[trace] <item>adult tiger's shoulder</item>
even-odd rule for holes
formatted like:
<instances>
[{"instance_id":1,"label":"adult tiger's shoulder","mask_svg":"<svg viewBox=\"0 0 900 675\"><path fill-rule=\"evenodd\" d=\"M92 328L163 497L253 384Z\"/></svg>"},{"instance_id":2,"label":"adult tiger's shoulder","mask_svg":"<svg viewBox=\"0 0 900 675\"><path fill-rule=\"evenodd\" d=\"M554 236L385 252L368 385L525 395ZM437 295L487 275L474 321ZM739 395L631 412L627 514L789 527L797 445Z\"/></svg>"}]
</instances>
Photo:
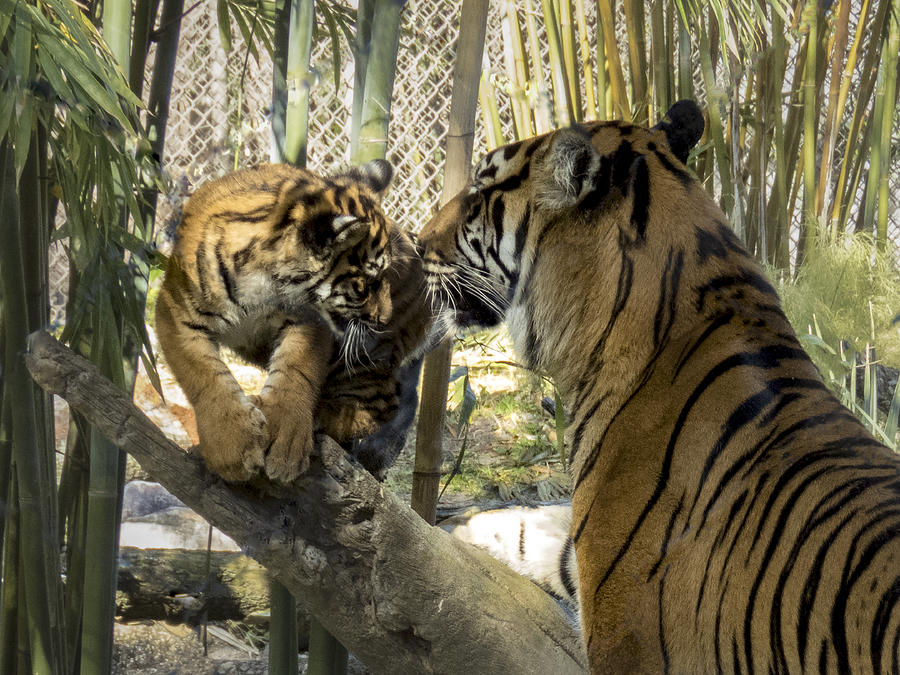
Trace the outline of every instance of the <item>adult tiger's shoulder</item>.
<instances>
[{"instance_id":1,"label":"adult tiger's shoulder","mask_svg":"<svg viewBox=\"0 0 900 675\"><path fill-rule=\"evenodd\" d=\"M157 333L165 357L196 412L202 453L209 467L229 480L247 479L262 468L271 479L288 482L305 469L311 448L315 415L326 378L341 380L339 361L346 367L375 350L380 352L382 372L364 395L348 403L346 397L325 410L322 422L326 431L344 442L373 430L396 412L398 382L395 374L415 337L427 324L427 313L414 307L422 295L422 269L409 235L384 215L379 201L393 174L389 163L378 160L328 178L290 165L264 165L230 174L201 186L186 203L157 304ZM219 346L229 347L254 364L268 369L268 379L257 400L248 398L218 355ZM325 390L347 395L347 383Z\"/></svg>"},{"instance_id":2,"label":"adult tiger's shoulder","mask_svg":"<svg viewBox=\"0 0 900 675\"><path fill-rule=\"evenodd\" d=\"M655 129L615 121L581 125L497 149L477 163L472 183L442 209L421 233L429 287L444 308L438 322L450 327L507 323L520 359L555 376L572 416L572 534L577 554L583 631L593 672L900 672L900 462L828 391L797 339L763 270L744 250L720 210L683 163L704 128L699 108L683 101Z\"/></svg>"}]
</instances>

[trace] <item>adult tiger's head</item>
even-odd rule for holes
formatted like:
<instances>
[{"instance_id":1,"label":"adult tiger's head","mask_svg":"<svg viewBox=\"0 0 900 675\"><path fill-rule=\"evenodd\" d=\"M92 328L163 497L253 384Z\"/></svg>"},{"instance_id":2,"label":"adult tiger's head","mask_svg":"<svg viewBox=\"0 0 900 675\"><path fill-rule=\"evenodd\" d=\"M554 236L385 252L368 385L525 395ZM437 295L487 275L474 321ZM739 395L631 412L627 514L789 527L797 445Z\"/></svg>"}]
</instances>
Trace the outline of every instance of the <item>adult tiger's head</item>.
<instances>
[{"instance_id":1,"label":"adult tiger's head","mask_svg":"<svg viewBox=\"0 0 900 675\"><path fill-rule=\"evenodd\" d=\"M593 122L564 129L492 150L477 164L470 185L443 207L421 233L429 290L439 307L436 324L447 329L495 325L506 318L518 353L530 366L560 373L556 361L569 359L573 345L595 344L626 299L650 325L640 327L659 339L675 308L641 305L651 297L650 289L629 294L640 263L654 279L662 269L668 277L682 273L677 243L687 230L700 247L707 238L723 241L721 246L730 247L734 239L721 223L721 214L682 165L703 131L703 117L695 104L685 100L674 105L663 122L651 129L621 122Z\"/></svg>"},{"instance_id":2,"label":"adult tiger's head","mask_svg":"<svg viewBox=\"0 0 900 675\"><path fill-rule=\"evenodd\" d=\"M181 257L195 257L199 284L211 283L210 277L218 277L226 293L210 288L206 296L227 296L228 304L245 311L257 307L279 305L288 311L301 307L316 307L337 334L343 334L354 321L378 330L389 323L393 309L385 272L392 267L395 244L401 230L387 219L379 204L394 172L388 161L376 160L337 175L327 177L290 165L263 165L234 173L200 187L188 202L179 227L176 251Z\"/></svg>"}]
</instances>

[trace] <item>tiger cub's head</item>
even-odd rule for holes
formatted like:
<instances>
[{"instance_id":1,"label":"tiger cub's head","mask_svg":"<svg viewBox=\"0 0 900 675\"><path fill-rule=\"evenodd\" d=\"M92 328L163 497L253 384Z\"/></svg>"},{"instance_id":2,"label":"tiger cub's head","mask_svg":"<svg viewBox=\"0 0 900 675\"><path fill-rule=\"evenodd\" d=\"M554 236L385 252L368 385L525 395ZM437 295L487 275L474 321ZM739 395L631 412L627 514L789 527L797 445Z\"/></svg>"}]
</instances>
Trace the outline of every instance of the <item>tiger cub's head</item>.
<instances>
[{"instance_id":1,"label":"tiger cub's head","mask_svg":"<svg viewBox=\"0 0 900 675\"><path fill-rule=\"evenodd\" d=\"M302 180L287 181L281 186L272 220L288 235L281 243L281 269L273 268L273 278L281 285L284 297L290 297L297 278L281 271L292 266L307 267L298 271L302 287L304 278L309 285L312 299L337 334L343 334L354 321L377 330L387 325L392 317L391 291L386 275L392 264L395 237L391 233L398 227L387 219L380 206L381 197L389 184L393 173L391 165L384 160L375 160L343 174L322 179L319 185Z\"/></svg>"},{"instance_id":2,"label":"tiger cub's head","mask_svg":"<svg viewBox=\"0 0 900 675\"><path fill-rule=\"evenodd\" d=\"M289 314L314 308L340 336L355 322L378 331L391 322L393 311L390 286L386 273L394 264L397 225L388 220L379 204L394 172L388 161L376 160L337 175L325 176L285 164L270 164L239 171L201 186L189 200L180 224L174 255L184 261L182 266L197 276L197 285L218 314L225 316L252 315L254 308L280 307Z\"/></svg>"}]
</instances>

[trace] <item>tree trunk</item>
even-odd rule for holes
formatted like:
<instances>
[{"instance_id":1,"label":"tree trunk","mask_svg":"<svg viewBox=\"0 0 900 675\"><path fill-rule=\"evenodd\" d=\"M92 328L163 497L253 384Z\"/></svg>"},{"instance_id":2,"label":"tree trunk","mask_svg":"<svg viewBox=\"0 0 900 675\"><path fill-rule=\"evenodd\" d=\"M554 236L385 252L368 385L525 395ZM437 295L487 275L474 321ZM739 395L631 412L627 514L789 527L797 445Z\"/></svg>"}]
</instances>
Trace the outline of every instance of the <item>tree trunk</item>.
<instances>
[{"instance_id":1,"label":"tree trunk","mask_svg":"<svg viewBox=\"0 0 900 675\"><path fill-rule=\"evenodd\" d=\"M331 439L323 439L308 471L290 490L262 482L252 485L230 485L208 472L199 457L181 451L135 408L126 395L101 376L97 369L41 331L29 337L28 367L36 381L50 392L59 394L120 448L127 449L168 490L231 537L299 598L333 635L376 672L460 673L475 668L480 672L581 673L586 669L581 641L559 607L544 592L497 561L430 526L354 462Z\"/></svg>"},{"instance_id":2,"label":"tree trunk","mask_svg":"<svg viewBox=\"0 0 900 675\"><path fill-rule=\"evenodd\" d=\"M442 207L465 186L469 174L473 150L475 116L489 3L485 0L467 0L463 5L460 17L460 34L454 71L443 187L441 198ZM453 343L447 340L425 358L416 440L415 464L412 485L412 508L431 525L435 523L442 459L442 438Z\"/></svg>"}]
</instances>

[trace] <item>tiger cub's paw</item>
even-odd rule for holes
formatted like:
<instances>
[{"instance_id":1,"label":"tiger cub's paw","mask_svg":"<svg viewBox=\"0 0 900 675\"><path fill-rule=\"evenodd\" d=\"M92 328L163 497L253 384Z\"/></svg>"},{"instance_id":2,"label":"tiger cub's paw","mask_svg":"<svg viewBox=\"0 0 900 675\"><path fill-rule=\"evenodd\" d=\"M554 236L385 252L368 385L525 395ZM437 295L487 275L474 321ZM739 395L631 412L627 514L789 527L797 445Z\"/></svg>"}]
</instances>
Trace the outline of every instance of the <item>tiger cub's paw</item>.
<instances>
[{"instance_id":1,"label":"tiger cub's paw","mask_svg":"<svg viewBox=\"0 0 900 675\"><path fill-rule=\"evenodd\" d=\"M248 400L229 400L225 402L220 399L214 403L195 409L202 456L208 468L227 481L246 481L259 473L264 468L265 452L269 438L266 419L261 411Z\"/></svg>"},{"instance_id":2,"label":"tiger cub's paw","mask_svg":"<svg viewBox=\"0 0 900 675\"><path fill-rule=\"evenodd\" d=\"M271 442L264 460L265 474L273 481L283 484L288 484L307 471L314 443L313 432L313 420L310 406L299 403L292 405L288 400L261 395L257 400L267 422Z\"/></svg>"}]
</instances>

